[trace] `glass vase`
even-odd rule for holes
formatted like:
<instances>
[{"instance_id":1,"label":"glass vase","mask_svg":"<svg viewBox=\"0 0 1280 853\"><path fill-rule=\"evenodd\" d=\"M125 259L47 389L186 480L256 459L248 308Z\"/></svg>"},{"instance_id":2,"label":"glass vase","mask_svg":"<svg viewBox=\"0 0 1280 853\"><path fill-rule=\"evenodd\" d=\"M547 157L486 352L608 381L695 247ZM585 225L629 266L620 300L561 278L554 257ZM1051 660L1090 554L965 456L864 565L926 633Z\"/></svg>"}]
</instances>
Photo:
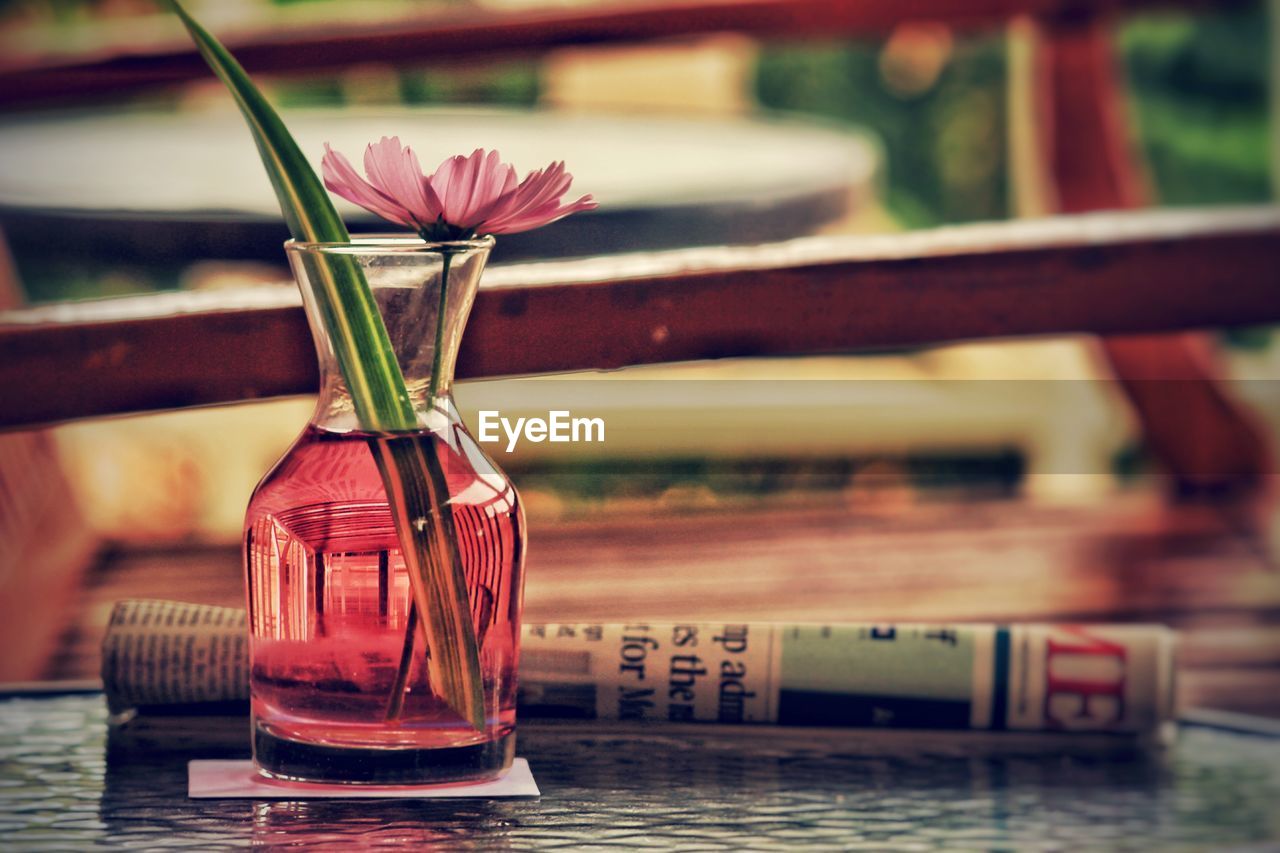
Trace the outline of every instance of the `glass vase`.
<instances>
[{"instance_id":1,"label":"glass vase","mask_svg":"<svg viewBox=\"0 0 1280 853\"><path fill-rule=\"evenodd\" d=\"M510 766L514 754L516 685L524 544L523 512L514 486L479 447L460 419L450 392L458 347L492 240L429 244L409 237L336 244L287 243L286 250L303 296L320 363L321 387L314 416L296 441L259 484L250 500L243 534L250 629L252 727L255 764L267 775L294 780L375 784L433 783L494 778ZM433 690L424 631L377 457L394 452L432 459L443 488L431 490L430 508L413 523L441 522L450 539L447 550L461 567L480 661L485 726L479 730ZM357 262L372 291L413 404L417 422L412 430L379 433L362 429L315 294L335 265Z\"/></svg>"}]
</instances>

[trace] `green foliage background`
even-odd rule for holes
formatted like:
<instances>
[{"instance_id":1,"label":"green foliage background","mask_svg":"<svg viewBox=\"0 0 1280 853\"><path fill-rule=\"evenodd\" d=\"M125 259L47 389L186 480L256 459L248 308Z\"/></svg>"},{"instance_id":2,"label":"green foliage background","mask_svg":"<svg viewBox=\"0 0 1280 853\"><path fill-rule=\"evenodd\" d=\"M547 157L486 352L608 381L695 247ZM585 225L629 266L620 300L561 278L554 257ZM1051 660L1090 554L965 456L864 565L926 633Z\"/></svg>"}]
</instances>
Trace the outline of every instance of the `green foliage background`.
<instances>
[{"instance_id":1,"label":"green foliage background","mask_svg":"<svg viewBox=\"0 0 1280 853\"><path fill-rule=\"evenodd\" d=\"M889 210L907 226L918 227L949 221L1003 218L1006 214L1004 121L1006 116L1004 39L992 37L960 43L932 88L912 98L902 98L885 87L879 68L880 43L768 48L760 56L756 94L765 108L828 116L869 130L882 140L887 161Z\"/></svg>"},{"instance_id":2,"label":"green foliage background","mask_svg":"<svg viewBox=\"0 0 1280 853\"><path fill-rule=\"evenodd\" d=\"M906 99L885 87L878 65L881 43L862 43L821 47L810 45L766 49L759 64L757 94L764 107L826 116L869 129L882 138L888 160L888 209L906 226L917 227L949 222L1002 218L1008 214L1006 119L1006 51L1003 37L961 40L932 88ZM1269 199L1267 102L1268 46L1265 5L1258 3L1238 10L1140 16L1120 26L1118 44L1130 82L1136 130L1162 204L1256 203Z\"/></svg>"}]
</instances>

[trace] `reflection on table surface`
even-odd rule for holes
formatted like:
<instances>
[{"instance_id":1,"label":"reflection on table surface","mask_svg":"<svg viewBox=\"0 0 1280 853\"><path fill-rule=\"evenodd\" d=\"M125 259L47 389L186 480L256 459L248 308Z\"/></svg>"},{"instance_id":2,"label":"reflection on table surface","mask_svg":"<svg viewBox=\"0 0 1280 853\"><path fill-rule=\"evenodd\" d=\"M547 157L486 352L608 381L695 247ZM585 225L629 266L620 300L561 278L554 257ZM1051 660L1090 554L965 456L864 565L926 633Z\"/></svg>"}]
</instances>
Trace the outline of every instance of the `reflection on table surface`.
<instances>
[{"instance_id":1,"label":"reflection on table surface","mask_svg":"<svg viewBox=\"0 0 1280 853\"><path fill-rule=\"evenodd\" d=\"M109 744L102 697L92 694L0 699L0 753L3 757L0 816L7 842L26 849L82 847L93 843L135 847L422 843L438 842L485 849L578 848L587 845L663 848L738 849L796 843L820 849L937 847L1044 849L1138 849L1246 844L1280 838L1273 807L1280 794L1280 739L1189 726L1168 751L1063 747L1064 741L959 737L834 733L827 730L746 732L719 727L664 729L531 725L522 729L520 752L528 758L544 796L534 801L193 801L185 797L186 761L227 750L191 748L192 739L176 738L147 750L120 743Z\"/></svg>"}]
</instances>

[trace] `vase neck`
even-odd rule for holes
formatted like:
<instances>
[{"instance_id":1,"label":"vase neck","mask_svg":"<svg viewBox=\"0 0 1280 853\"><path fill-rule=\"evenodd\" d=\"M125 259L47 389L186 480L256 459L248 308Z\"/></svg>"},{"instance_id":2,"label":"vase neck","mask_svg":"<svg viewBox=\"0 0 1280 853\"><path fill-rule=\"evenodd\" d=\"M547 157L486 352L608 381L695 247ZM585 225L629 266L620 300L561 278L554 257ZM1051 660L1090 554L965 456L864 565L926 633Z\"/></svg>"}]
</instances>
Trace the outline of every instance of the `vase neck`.
<instances>
[{"instance_id":1,"label":"vase neck","mask_svg":"<svg viewBox=\"0 0 1280 853\"><path fill-rule=\"evenodd\" d=\"M398 242L391 247L381 244L303 244L300 248L290 245L289 257L302 294L319 361L321 389L311 424L330 431L364 430L335 349L334 330L322 314L325 304L317 290L335 279L332 274L340 264L347 270L357 263L374 299L417 420L418 428L436 428L456 416L450 395L458 350L492 241L475 241L453 244L428 244L417 241L404 241L408 248ZM313 246L347 246L341 251L317 249Z\"/></svg>"}]
</instances>

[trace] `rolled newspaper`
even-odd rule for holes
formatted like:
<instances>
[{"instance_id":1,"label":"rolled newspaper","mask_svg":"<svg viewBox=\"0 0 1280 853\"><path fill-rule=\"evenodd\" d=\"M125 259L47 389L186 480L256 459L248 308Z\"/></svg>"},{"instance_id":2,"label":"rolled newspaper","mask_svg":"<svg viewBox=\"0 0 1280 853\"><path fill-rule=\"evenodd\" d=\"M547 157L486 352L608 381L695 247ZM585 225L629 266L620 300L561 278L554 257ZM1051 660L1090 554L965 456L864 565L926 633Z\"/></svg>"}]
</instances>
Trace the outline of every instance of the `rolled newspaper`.
<instances>
[{"instance_id":1,"label":"rolled newspaper","mask_svg":"<svg viewBox=\"0 0 1280 853\"><path fill-rule=\"evenodd\" d=\"M103 641L101 675L110 712L119 713L135 707L242 701L248 700L248 635L246 611L239 609L156 600L124 600L114 606Z\"/></svg>"},{"instance_id":2,"label":"rolled newspaper","mask_svg":"<svg viewBox=\"0 0 1280 853\"><path fill-rule=\"evenodd\" d=\"M528 624L523 628L518 713L530 717L829 726L1157 734L1174 720L1174 633L1157 625L887 625L865 624L801 625L646 622L631 624ZM104 642L102 680L113 712L133 707L248 699L244 611L159 601L123 601L116 606Z\"/></svg>"}]
</instances>

